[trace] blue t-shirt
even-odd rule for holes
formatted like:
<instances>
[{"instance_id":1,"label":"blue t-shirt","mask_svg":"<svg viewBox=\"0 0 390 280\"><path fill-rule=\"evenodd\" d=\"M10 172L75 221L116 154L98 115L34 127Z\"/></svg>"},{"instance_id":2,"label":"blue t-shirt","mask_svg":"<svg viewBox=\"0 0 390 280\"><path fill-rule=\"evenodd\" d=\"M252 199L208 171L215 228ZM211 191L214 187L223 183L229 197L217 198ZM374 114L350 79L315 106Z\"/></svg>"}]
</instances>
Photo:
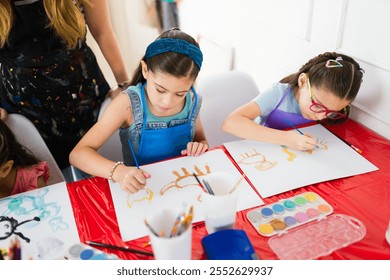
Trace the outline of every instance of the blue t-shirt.
<instances>
[{"instance_id":1,"label":"blue t-shirt","mask_svg":"<svg viewBox=\"0 0 390 280\"><path fill-rule=\"evenodd\" d=\"M269 88L260 94L255 98L253 100L259 107L261 111L261 114L259 122L263 126L268 116L275 108L282 98L287 89L289 92L283 101L278 108L279 110L292 113L301 114L300 108L298 103L292 90L289 89L289 84L285 83L275 83Z\"/></svg>"}]
</instances>

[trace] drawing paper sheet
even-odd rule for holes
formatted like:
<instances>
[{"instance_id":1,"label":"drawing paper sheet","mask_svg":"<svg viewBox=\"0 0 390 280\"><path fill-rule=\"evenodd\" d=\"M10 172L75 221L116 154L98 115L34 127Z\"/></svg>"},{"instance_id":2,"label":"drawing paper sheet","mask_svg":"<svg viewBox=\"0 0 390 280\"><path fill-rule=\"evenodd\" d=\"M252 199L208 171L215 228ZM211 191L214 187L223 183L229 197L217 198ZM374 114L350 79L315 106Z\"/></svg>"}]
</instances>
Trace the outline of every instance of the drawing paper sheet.
<instances>
[{"instance_id":1,"label":"drawing paper sheet","mask_svg":"<svg viewBox=\"0 0 390 280\"><path fill-rule=\"evenodd\" d=\"M8 250L11 242L18 238L21 244L21 251L22 259L62 259L69 247L80 241L70 201L65 182L61 182L50 186L0 199L0 248Z\"/></svg>"},{"instance_id":2,"label":"drawing paper sheet","mask_svg":"<svg viewBox=\"0 0 390 280\"><path fill-rule=\"evenodd\" d=\"M369 172L379 169L321 125L319 124L312 126L299 129L305 134L309 134L317 139L324 144L321 148L317 148L310 152L301 151L297 151L273 144L244 140L225 143L223 144L263 198L264 198L304 186L316 183L355 175Z\"/></svg>"},{"instance_id":3,"label":"drawing paper sheet","mask_svg":"<svg viewBox=\"0 0 390 280\"><path fill-rule=\"evenodd\" d=\"M237 169L221 148L208 152L198 157L182 157L140 167L152 175L144 189L134 194L129 194L122 190L118 183L109 182L116 214L122 239L126 241L142 237L149 234L143 220L156 211L166 208L180 208L184 201L194 206L194 217L193 222L204 221L204 213L200 199L200 195L203 191L198 184L192 173L196 173L200 180L208 173L217 172L226 172L231 174L236 177L238 182L241 175ZM262 201L247 181L243 180L238 189L238 196L237 211L257 206L262 205Z\"/></svg>"}]
</instances>

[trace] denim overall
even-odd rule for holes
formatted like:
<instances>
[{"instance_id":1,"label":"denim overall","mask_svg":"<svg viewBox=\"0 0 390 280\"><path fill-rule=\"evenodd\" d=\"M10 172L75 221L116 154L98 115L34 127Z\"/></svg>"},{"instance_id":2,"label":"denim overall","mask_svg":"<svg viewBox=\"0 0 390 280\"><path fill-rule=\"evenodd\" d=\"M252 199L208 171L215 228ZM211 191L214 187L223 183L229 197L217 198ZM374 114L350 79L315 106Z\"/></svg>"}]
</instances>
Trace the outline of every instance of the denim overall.
<instances>
[{"instance_id":1,"label":"denim overall","mask_svg":"<svg viewBox=\"0 0 390 280\"><path fill-rule=\"evenodd\" d=\"M288 94L291 93L291 89L289 86L285 91L282 98L281 99L275 108L271 112L268 116L264 124L264 126L276 129L280 129L291 128L290 124L285 120L287 120L291 123L296 126L301 125L312 122L314 121L306 119L300 114L293 113L280 110L278 108Z\"/></svg>"},{"instance_id":2,"label":"denim overall","mask_svg":"<svg viewBox=\"0 0 390 280\"><path fill-rule=\"evenodd\" d=\"M194 93L194 98L192 107L188 118L184 119L171 120L168 125L164 122L147 122L146 108L147 102L144 89L146 84L142 84L141 97L142 111L139 103L139 99L137 94L128 90L126 91L131 100L133 111L135 128L131 129L120 129L120 135L122 146L122 150L124 157L124 161L126 165L134 165L134 163L131 152L129 148L128 139L131 141L139 165L143 165L167 159L181 155L181 151L187 148L187 143L192 141L195 134L195 129L196 119L199 113L201 103L201 99L196 92L194 88L191 88Z\"/></svg>"}]
</instances>

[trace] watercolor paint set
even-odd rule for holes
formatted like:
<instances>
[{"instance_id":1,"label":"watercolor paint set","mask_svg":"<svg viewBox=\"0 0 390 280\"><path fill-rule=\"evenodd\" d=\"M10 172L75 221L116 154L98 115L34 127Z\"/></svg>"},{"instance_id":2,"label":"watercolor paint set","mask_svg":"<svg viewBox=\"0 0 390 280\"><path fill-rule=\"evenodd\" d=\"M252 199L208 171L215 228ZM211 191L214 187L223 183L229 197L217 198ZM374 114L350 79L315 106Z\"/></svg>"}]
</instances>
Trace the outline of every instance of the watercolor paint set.
<instances>
[{"instance_id":1,"label":"watercolor paint set","mask_svg":"<svg viewBox=\"0 0 390 280\"><path fill-rule=\"evenodd\" d=\"M115 255L113 254L109 254L85 244L81 243L77 243L77 244L72 245L66 253L64 257L64 259L69 260L116 260L120 259Z\"/></svg>"},{"instance_id":2,"label":"watercolor paint set","mask_svg":"<svg viewBox=\"0 0 390 280\"><path fill-rule=\"evenodd\" d=\"M247 215L248 220L260 235L268 237L284 233L291 229L308 223L313 221L322 219L333 212L333 207L319 195L313 192L306 192L287 199L283 199L271 204L265 205L254 209L248 212Z\"/></svg>"}]
</instances>

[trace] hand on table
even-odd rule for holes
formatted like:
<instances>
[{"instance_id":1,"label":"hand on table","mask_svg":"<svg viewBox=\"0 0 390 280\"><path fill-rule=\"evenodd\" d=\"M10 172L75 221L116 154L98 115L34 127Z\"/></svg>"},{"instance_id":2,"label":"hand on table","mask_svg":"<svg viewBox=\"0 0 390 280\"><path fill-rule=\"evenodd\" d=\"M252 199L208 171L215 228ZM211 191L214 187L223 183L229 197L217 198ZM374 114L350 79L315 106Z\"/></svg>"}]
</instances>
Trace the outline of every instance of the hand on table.
<instances>
[{"instance_id":1,"label":"hand on table","mask_svg":"<svg viewBox=\"0 0 390 280\"><path fill-rule=\"evenodd\" d=\"M187 148L186 150L182 150L181 153L182 155L193 156L198 156L206 152L208 148L208 145L203 143L197 142L190 142L187 144Z\"/></svg>"}]
</instances>

